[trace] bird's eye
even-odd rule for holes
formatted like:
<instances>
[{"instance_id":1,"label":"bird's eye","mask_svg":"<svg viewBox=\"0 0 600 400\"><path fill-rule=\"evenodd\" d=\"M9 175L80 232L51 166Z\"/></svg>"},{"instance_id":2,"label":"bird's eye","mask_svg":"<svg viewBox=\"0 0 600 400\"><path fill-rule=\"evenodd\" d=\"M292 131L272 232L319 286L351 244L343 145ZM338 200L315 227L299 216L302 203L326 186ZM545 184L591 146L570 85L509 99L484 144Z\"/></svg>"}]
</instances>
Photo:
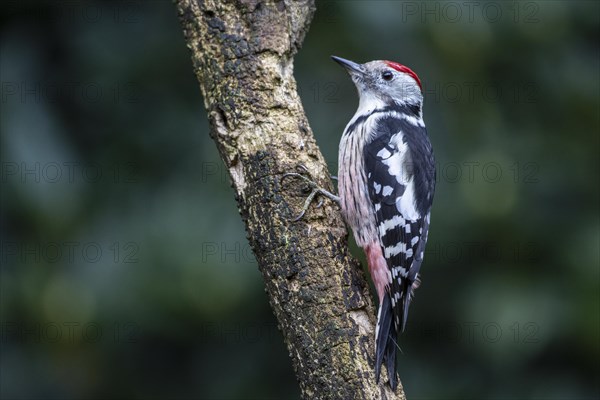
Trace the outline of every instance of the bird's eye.
<instances>
[{"instance_id":1,"label":"bird's eye","mask_svg":"<svg viewBox=\"0 0 600 400\"><path fill-rule=\"evenodd\" d=\"M392 80L393 76L393 73L390 71L385 71L382 73L382 77L385 81L389 81Z\"/></svg>"}]
</instances>

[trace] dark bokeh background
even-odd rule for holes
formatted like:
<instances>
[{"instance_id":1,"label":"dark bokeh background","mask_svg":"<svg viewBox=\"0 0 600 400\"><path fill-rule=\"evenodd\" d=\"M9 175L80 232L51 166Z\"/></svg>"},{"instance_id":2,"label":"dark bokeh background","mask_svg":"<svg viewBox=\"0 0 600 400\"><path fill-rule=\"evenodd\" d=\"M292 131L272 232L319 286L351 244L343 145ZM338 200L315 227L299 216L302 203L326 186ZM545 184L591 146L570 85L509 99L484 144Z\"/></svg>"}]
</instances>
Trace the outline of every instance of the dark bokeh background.
<instances>
[{"instance_id":1,"label":"dark bokeh background","mask_svg":"<svg viewBox=\"0 0 600 400\"><path fill-rule=\"evenodd\" d=\"M1 291L0 394L3 399L134 398L298 398L299 392L283 341L277 328L225 174L209 135L203 103L173 5L169 1L88 3L73 1L29 3L3 1L1 8ZM332 171L337 170L337 142L357 103L355 91L345 73L327 57L334 54L360 61L389 58L408 65L418 72L425 86L425 118L438 160L438 184L423 275L406 334L402 338L401 377L410 399L523 398L552 399L598 399L599 347L599 4L591 1L501 2L321 2L294 70L308 118Z\"/></svg>"}]
</instances>

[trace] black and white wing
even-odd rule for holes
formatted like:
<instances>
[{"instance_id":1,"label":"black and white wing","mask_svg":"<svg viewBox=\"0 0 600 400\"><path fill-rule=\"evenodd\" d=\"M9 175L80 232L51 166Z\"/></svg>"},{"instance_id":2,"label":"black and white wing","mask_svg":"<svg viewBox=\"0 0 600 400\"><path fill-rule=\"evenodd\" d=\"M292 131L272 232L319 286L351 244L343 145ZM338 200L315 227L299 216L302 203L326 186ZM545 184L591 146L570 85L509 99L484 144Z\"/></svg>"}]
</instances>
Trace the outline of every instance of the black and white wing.
<instances>
[{"instance_id":1,"label":"black and white wing","mask_svg":"<svg viewBox=\"0 0 600 400\"><path fill-rule=\"evenodd\" d=\"M370 197L374 205L377 224L383 252L392 276L392 284L390 288L391 300L397 326L404 329L410 300L410 288L416 280L421 264L429 226L429 215L434 192L435 180L435 169L432 149L424 126L417 126L402 118L389 116L378 120L375 138L364 147L365 165Z\"/></svg>"},{"instance_id":2,"label":"black and white wing","mask_svg":"<svg viewBox=\"0 0 600 400\"><path fill-rule=\"evenodd\" d=\"M429 218L435 183L435 172L432 148L423 125L418 125L407 119L392 115L379 119L373 140L364 147L365 166L370 198L373 204L382 251L391 275L391 284L388 289L389 296L385 296L384 303L380 305L380 318L379 325L385 327L378 332L376 369L377 373L383 359L387 357L388 371L395 360L396 334L405 328L414 283L418 284L418 273L421 265L429 227ZM395 330L391 325L392 317Z\"/></svg>"}]
</instances>

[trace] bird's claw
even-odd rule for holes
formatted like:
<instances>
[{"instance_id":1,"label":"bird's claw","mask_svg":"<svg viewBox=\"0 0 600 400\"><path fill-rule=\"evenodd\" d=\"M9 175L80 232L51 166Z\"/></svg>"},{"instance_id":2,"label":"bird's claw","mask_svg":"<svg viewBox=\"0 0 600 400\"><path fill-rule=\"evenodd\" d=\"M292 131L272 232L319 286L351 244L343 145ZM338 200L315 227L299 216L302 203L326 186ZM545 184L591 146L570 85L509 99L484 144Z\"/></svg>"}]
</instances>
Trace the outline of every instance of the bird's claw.
<instances>
[{"instance_id":1,"label":"bird's claw","mask_svg":"<svg viewBox=\"0 0 600 400\"><path fill-rule=\"evenodd\" d=\"M296 222L300 220L305 214L313 200L315 196L319 194L323 195L328 198L339 203L339 197L319 187L318 184L300 173L290 172L292 173L287 173L282 176L280 182L283 182L284 178L293 177L299 178L305 181L312 189L310 193L307 197L304 203L302 210L296 217L291 219L291 221ZM299 165L298 168L303 170L304 172L308 172L307 168L303 165ZM318 208L322 207L323 203L323 199L319 199L319 202L316 207Z\"/></svg>"},{"instance_id":2,"label":"bird's claw","mask_svg":"<svg viewBox=\"0 0 600 400\"><path fill-rule=\"evenodd\" d=\"M300 173L292 172L284 174L281 178L282 183L284 179L288 177L295 177L300 178L310 185L313 189L319 186L313 181ZM303 165L301 164L296 167L304 172L304 173L308 173L308 169Z\"/></svg>"}]
</instances>

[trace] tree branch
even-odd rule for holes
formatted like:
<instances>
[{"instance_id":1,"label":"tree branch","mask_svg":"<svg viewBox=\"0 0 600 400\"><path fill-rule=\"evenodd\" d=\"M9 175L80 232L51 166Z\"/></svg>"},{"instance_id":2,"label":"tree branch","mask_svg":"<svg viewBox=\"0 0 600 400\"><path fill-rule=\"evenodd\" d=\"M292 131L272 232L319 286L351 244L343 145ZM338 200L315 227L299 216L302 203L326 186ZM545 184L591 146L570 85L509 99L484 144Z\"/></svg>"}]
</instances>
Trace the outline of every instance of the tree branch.
<instances>
[{"instance_id":1,"label":"tree branch","mask_svg":"<svg viewBox=\"0 0 600 400\"><path fill-rule=\"evenodd\" d=\"M328 190L333 189L326 164L316 144L297 93L293 70L293 58L302 42L315 9L312 1L200 0L175 0L209 118L211 133L231 177L240 213L245 223L249 240L263 276L270 302L284 336L304 398L359 399L404 399L402 388L392 392L383 373L379 386L374 381L374 309L360 265L348 252L346 229L336 205L326 199L319 209L313 204L302 221L294 223L289 219L301 210L307 185L301 180L289 178L281 182L283 173L297 171L299 165L305 166L307 175Z\"/></svg>"}]
</instances>

